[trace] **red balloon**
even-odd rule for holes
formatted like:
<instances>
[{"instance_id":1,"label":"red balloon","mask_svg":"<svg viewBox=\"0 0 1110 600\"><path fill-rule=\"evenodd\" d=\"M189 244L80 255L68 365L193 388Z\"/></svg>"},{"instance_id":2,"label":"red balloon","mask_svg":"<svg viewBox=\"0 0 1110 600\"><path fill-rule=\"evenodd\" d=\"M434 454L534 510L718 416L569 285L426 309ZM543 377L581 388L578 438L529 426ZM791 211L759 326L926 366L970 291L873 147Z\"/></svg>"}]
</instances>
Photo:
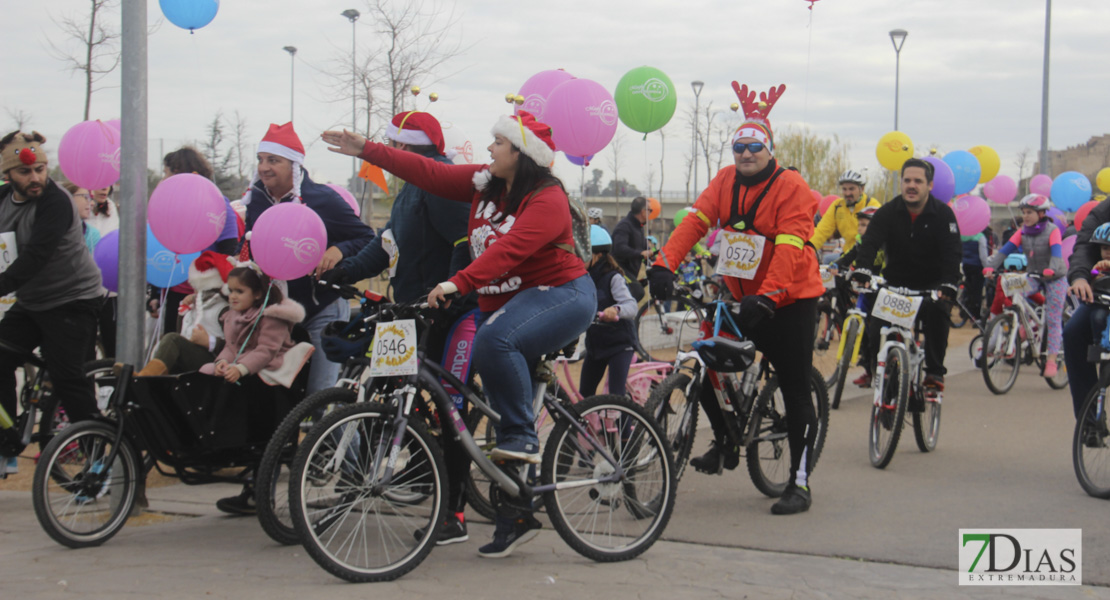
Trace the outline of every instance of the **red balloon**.
<instances>
[{"instance_id":1,"label":"red balloon","mask_svg":"<svg viewBox=\"0 0 1110 600\"><path fill-rule=\"evenodd\" d=\"M818 191L811 189L810 191L815 200L818 204L818 206L823 199L823 195L818 192Z\"/></svg>"},{"instance_id":2,"label":"red balloon","mask_svg":"<svg viewBox=\"0 0 1110 600\"><path fill-rule=\"evenodd\" d=\"M1097 201L1093 200L1085 203L1076 211L1074 222L1076 225L1077 230L1081 229L1083 221L1093 208L1100 203Z\"/></svg>"},{"instance_id":3,"label":"red balloon","mask_svg":"<svg viewBox=\"0 0 1110 600\"><path fill-rule=\"evenodd\" d=\"M819 214L824 215L824 214L836 199L837 201L838 196L830 194L824 197L819 204Z\"/></svg>"}]
</instances>

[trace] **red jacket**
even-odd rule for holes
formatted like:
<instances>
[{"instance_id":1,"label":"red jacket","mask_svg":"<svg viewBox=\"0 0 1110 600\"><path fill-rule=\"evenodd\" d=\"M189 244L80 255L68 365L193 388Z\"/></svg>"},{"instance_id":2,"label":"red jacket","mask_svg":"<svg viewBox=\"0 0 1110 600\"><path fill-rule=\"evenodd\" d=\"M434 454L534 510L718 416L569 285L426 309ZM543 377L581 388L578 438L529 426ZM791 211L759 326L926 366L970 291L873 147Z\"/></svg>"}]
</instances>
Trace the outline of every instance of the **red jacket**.
<instances>
[{"instance_id":1,"label":"red jacket","mask_svg":"<svg viewBox=\"0 0 1110 600\"><path fill-rule=\"evenodd\" d=\"M765 295L781 307L800 299L820 297L824 292L815 253L804 246L814 233L813 217L818 206L801 175L786 169L775 181L757 209L754 221L743 230L750 234L758 233L766 238L761 262L752 281L725 276L726 285L737 299L747 295ZM720 170L694 204L694 212L688 215L674 231L655 263L674 271L682 262L689 249L706 234L711 225L725 227L728 232L738 230L727 226L731 218L732 190L738 173L734 165ZM745 214L770 180L757 175L746 179L751 183L740 185L738 214ZM773 160L769 167L778 166Z\"/></svg>"},{"instance_id":2,"label":"red jacket","mask_svg":"<svg viewBox=\"0 0 1110 600\"><path fill-rule=\"evenodd\" d=\"M368 141L360 157L430 193L451 200L472 203L468 224L472 264L449 279L463 295L477 289L480 309L485 312L497 310L521 290L539 286L559 286L586 274L585 266L577 256L555 245L574 245L568 197L558 185L544 188L522 202L515 214L502 217L496 204L484 202L474 180L483 180L487 165L454 165L441 163L416 154Z\"/></svg>"}]
</instances>

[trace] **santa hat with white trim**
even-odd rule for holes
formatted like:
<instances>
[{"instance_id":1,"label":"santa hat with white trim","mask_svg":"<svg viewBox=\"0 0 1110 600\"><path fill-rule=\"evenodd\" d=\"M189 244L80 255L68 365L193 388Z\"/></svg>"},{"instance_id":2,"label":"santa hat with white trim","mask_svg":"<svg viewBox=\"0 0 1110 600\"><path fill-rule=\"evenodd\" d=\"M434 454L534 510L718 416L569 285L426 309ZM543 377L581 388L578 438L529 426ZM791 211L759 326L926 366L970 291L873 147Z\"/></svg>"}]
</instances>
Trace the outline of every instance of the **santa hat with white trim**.
<instances>
[{"instance_id":1,"label":"santa hat with white trim","mask_svg":"<svg viewBox=\"0 0 1110 600\"><path fill-rule=\"evenodd\" d=\"M550 126L537 121L528 111L521 110L515 115L502 115L491 130L492 135L500 135L507 139L521 152L526 155L542 167L550 167L554 161L555 153L555 145L552 139L552 130Z\"/></svg>"},{"instance_id":2,"label":"santa hat with white trim","mask_svg":"<svg viewBox=\"0 0 1110 600\"><path fill-rule=\"evenodd\" d=\"M301 185L303 181L303 166L305 155L305 150L290 121L283 125L270 124L267 132L258 147L257 152L273 154L287 159L293 162L293 185L294 201L301 202ZM251 191L255 183L259 181L259 175L256 169L247 190L242 199L243 205L250 205Z\"/></svg>"},{"instance_id":3,"label":"santa hat with white trim","mask_svg":"<svg viewBox=\"0 0 1110 600\"><path fill-rule=\"evenodd\" d=\"M391 140L408 145L427 146L434 146L439 154L446 155L450 159L450 152L445 152L445 144L441 126L438 120L429 113L416 111L407 111L394 116L391 123L386 126L385 136Z\"/></svg>"}]
</instances>

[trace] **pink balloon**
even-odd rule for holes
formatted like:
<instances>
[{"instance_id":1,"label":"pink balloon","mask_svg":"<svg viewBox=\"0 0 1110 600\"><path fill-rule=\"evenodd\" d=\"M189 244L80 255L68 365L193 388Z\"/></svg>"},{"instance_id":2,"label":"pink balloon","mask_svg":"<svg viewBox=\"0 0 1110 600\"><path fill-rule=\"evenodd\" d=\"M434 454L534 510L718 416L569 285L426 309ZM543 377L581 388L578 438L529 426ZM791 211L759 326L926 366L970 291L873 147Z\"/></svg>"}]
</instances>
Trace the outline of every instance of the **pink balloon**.
<instances>
[{"instance_id":1,"label":"pink balloon","mask_svg":"<svg viewBox=\"0 0 1110 600\"><path fill-rule=\"evenodd\" d=\"M1043 174L1037 174L1030 181L1029 187L1030 193L1050 196L1053 180L1049 175Z\"/></svg>"},{"instance_id":2,"label":"pink balloon","mask_svg":"<svg viewBox=\"0 0 1110 600\"><path fill-rule=\"evenodd\" d=\"M999 175L994 178L984 185L983 193L986 198L998 204L1007 204L1013 200L1016 196L1017 190L1017 185L1011 177L1004 175Z\"/></svg>"},{"instance_id":3,"label":"pink balloon","mask_svg":"<svg viewBox=\"0 0 1110 600\"><path fill-rule=\"evenodd\" d=\"M819 201L818 206L818 214L823 215L827 210L838 197L838 196L829 194Z\"/></svg>"},{"instance_id":4,"label":"pink balloon","mask_svg":"<svg viewBox=\"0 0 1110 600\"><path fill-rule=\"evenodd\" d=\"M148 204L148 221L154 234L166 248L179 254L187 254L204 250L216 241L224 227L227 216L226 202L222 194L215 184L203 176L191 173L182 173L164 179L155 189Z\"/></svg>"},{"instance_id":5,"label":"pink balloon","mask_svg":"<svg viewBox=\"0 0 1110 600\"><path fill-rule=\"evenodd\" d=\"M529 112L538 120L545 123L545 111L550 93L560 84L576 78L565 71L561 70L546 70L538 73L529 78L521 87L517 95L524 96L524 104L514 106L514 115L521 110Z\"/></svg>"},{"instance_id":6,"label":"pink balloon","mask_svg":"<svg viewBox=\"0 0 1110 600\"><path fill-rule=\"evenodd\" d=\"M1086 217L1094 207L1096 207L1100 202L1093 200L1083 204L1076 213L1074 221L1077 229L1082 229L1082 224Z\"/></svg>"},{"instance_id":7,"label":"pink balloon","mask_svg":"<svg viewBox=\"0 0 1110 600\"><path fill-rule=\"evenodd\" d=\"M122 132L122 123L121 119L118 118L105 121L106 124L114 128L118 131Z\"/></svg>"},{"instance_id":8,"label":"pink balloon","mask_svg":"<svg viewBox=\"0 0 1110 600\"><path fill-rule=\"evenodd\" d=\"M256 220L251 232L250 243L252 256L263 272L275 279L284 280L293 280L307 275L315 269L323 256L327 241L327 231L321 218L311 209L300 203L286 202L266 209Z\"/></svg>"},{"instance_id":9,"label":"pink balloon","mask_svg":"<svg viewBox=\"0 0 1110 600\"><path fill-rule=\"evenodd\" d=\"M336 191L351 208L356 216L360 216L360 210L359 203L350 191L343 187L336 184L328 183L326 186Z\"/></svg>"},{"instance_id":10,"label":"pink balloon","mask_svg":"<svg viewBox=\"0 0 1110 600\"><path fill-rule=\"evenodd\" d=\"M816 190L810 189L811 194L819 206L823 199L824 198L822 194Z\"/></svg>"},{"instance_id":11,"label":"pink balloon","mask_svg":"<svg viewBox=\"0 0 1110 600\"><path fill-rule=\"evenodd\" d=\"M618 120L617 107L609 91L598 83L588 79L572 79L559 85L551 92L545 110L543 122L551 127L556 148L569 155L584 156L595 154L605 148L615 134Z\"/></svg>"},{"instance_id":12,"label":"pink balloon","mask_svg":"<svg viewBox=\"0 0 1110 600\"><path fill-rule=\"evenodd\" d=\"M70 128L64 135L58 147L58 159L61 170L72 183L91 190L108 187L118 181L120 176L120 135L118 130L97 120L79 123Z\"/></svg>"},{"instance_id":13,"label":"pink balloon","mask_svg":"<svg viewBox=\"0 0 1110 600\"><path fill-rule=\"evenodd\" d=\"M979 196L966 195L955 198L950 204L955 213L961 236L971 236L979 233L989 225L991 213L989 205Z\"/></svg>"},{"instance_id":14,"label":"pink balloon","mask_svg":"<svg viewBox=\"0 0 1110 600\"><path fill-rule=\"evenodd\" d=\"M1061 245L1062 253L1062 257L1067 261L1072 254L1078 237L1074 234L1063 238Z\"/></svg>"}]
</instances>

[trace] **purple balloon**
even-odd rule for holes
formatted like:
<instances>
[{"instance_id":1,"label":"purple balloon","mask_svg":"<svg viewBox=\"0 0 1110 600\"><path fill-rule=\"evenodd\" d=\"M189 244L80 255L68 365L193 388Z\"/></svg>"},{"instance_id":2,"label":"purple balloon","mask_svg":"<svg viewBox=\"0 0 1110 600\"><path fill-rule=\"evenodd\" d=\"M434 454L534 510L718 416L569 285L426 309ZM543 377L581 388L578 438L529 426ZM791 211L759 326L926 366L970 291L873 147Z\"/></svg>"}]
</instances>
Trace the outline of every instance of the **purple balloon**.
<instances>
[{"instance_id":1,"label":"purple balloon","mask_svg":"<svg viewBox=\"0 0 1110 600\"><path fill-rule=\"evenodd\" d=\"M118 258L119 246L119 231L115 230L103 236L94 248L94 260L101 272L103 286L112 292L118 292L118 274L119 262Z\"/></svg>"},{"instance_id":2,"label":"purple balloon","mask_svg":"<svg viewBox=\"0 0 1110 600\"><path fill-rule=\"evenodd\" d=\"M224 228L227 216L226 202L218 187L209 179L194 173L182 173L166 178L155 188L148 205L148 221L154 234L167 249L179 254L188 254L204 250L217 241Z\"/></svg>"},{"instance_id":3,"label":"purple balloon","mask_svg":"<svg viewBox=\"0 0 1110 600\"><path fill-rule=\"evenodd\" d=\"M585 157L582 157L570 155L565 155L568 161L577 166L588 166L594 155L590 155Z\"/></svg>"},{"instance_id":4,"label":"purple balloon","mask_svg":"<svg viewBox=\"0 0 1110 600\"><path fill-rule=\"evenodd\" d=\"M949 165L942 160L934 156L930 156L923 159L934 166L934 172L932 194L937 199L947 203L955 195L955 180L954 175Z\"/></svg>"},{"instance_id":5,"label":"purple balloon","mask_svg":"<svg viewBox=\"0 0 1110 600\"><path fill-rule=\"evenodd\" d=\"M1050 196L1053 182L1052 178L1048 175L1044 174L1039 174L1032 177L1029 184L1029 189L1030 193Z\"/></svg>"},{"instance_id":6,"label":"purple balloon","mask_svg":"<svg viewBox=\"0 0 1110 600\"><path fill-rule=\"evenodd\" d=\"M1067 227L1065 215L1059 208L1053 207L1047 211L1046 216L1052 219L1060 231L1062 236Z\"/></svg>"},{"instance_id":7,"label":"purple balloon","mask_svg":"<svg viewBox=\"0 0 1110 600\"><path fill-rule=\"evenodd\" d=\"M986 198L998 204L1007 204L1012 201L1016 197L1017 189L1017 185L1011 177L1004 175L999 175L984 185L983 193Z\"/></svg>"},{"instance_id":8,"label":"purple balloon","mask_svg":"<svg viewBox=\"0 0 1110 600\"><path fill-rule=\"evenodd\" d=\"M524 96L524 104L514 106L514 115L521 110L529 111L539 122L547 123L544 119L546 106L550 93L561 83L575 78L564 70L543 70L529 78L521 87L517 95Z\"/></svg>"},{"instance_id":9,"label":"purple balloon","mask_svg":"<svg viewBox=\"0 0 1110 600\"><path fill-rule=\"evenodd\" d=\"M610 92L597 82L585 79L574 79L558 85L549 96L543 121L552 128L552 137L557 149L569 155L582 156L592 155L604 149L615 135L618 121L618 110Z\"/></svg>"},{"instance_id":10,"label":"purple balloon","mask_svg":"<svg viewBox=\"0 0 1110 600\"><path fill-rule=\"evenodd\" d=\"M954 199L951 204L962 236L971 236L980 232L990 224L990 208L986 201L977 196L965 195Z\"/></svg>"}]
</instances>

